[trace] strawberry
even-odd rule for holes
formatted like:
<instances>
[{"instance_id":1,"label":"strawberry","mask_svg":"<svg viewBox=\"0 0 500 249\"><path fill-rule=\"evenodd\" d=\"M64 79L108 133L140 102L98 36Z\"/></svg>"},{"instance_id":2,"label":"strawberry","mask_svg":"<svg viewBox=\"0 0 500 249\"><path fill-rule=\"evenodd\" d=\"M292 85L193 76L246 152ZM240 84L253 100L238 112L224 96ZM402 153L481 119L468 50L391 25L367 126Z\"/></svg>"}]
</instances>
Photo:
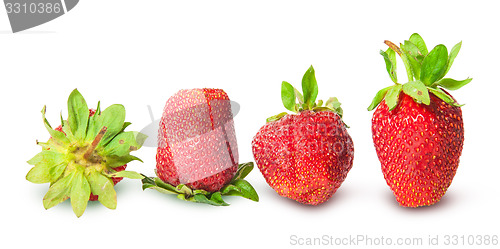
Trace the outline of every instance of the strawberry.
<instances>
[{"instance_id":1,"label":"strawberry","mask_svg":"<svg viewBox=\"0 0 500 249\"><path fill-rule=\"evenodd\" d=\"M167 100L160 123L158 139L156 175L157 173L158 179L143 178L144 188L154 188L163 192L165 188L171 193L178 194L179 198L197 202L204 202L215 205L227 205L221 198L221 195L238 194L253 200L258 200L258 196L250 184L242 179L253 168L253 164L245 164L239 167L238 162L238 151L230 100L225 92L220 89L203 89L181 90ZM241 189L247 189L248 195L242 194ZM247 172L243 174L237 174L237 170ZM230 188L234 190L231 194Z\"/></svg>"},{"instance_id":2,"label":"strawberry","mask_svg":"<svg viewBox=\"0 0 500 249\"><path fill-rule=\"evenodd\" d=\"M401 206L408 207L428 206L437 203L446 192L452 182L457 170L464 140L463 118L460 106L454 98L444 89L455 90L469 83L471 78L459 81L444 77L450 68L461 47L461 42L455 45L448 54L447 48L443 45L438 45L429 52L424 41L421 36L415 33L399 47L392 42L386 41L390 49L381 52L385 60L387 70L395 85L379 90L368 109L370 111L376 108L372 120L372 135L376 151L381 164L383 174L386 181ZM408 82L403 84L398 83L396 72L396 53L400 56L405 65L408 78Z\"/></svg>"},{"instance_id":3,"label":"strawberry","mask_svg":"<svg viewBox=\"0 0 500 249\"><path fill-rule=\"evenodd\" d=\"M125 170L127 166L127 164L113 168L114 171L119 172ZM111 177L112 180L114 184L115 185L123 179L123 177ZM98 195L96 195L91 192L89 199L91 201L97 201L98 199ZM94 115L96 111L95 109L89 109L89 117L95 116ZM60 125L53 130L55 130L61 132L62 132L66 135L63 130L62 125Z\"/></svg>"},{"instance_id":4,"label":"strawberry","mask_svg":"<svg viewBox=\"0 0 500 249\"><path fill-rule=\"evenodd\" d=\"M330 199L345 179L352 166L354 152L353 143L342 120L343 113L337 98L330 98L322 107L323 101L315 102L318 92L318 88L313 67L311 66L305 74L302 80L303 95L287 82L283 82L281 90L282 100L285 108L297 114L282 113L268 119L266 124L260 129L253 139L252 144L253 154L258 167L268 184L280 195L294 200L304 204L317 205Z\"/></svg>"},{"instance_id":5,"label":"strawberry","mask_svg":"<svg viewBox=\"0 0 500 249\"><path fill-rule=\"evenodd\" d=\"M125 108L121 105L112 105L101 112L99 103L95 111L88 108L85 100L81 94L75 89L68 98L68 120L63 120L61 116L61 126L53 129L45 118L46 106L42 110L42 116L45 127L51 136L46 143L37 142L43 150L27 162L34 167L27 173L26 180L35 183L50 183L50 187L43 200L44 207L48 209L70 198L74 213L79 217L84 213L89 200L96 199L109 209L116 209L116 193L113 187L122 177L141 178L137 173L123 170L126 164L132 161L140 159L129 153L139 149L146 137L138 132L124 132L125 128L131 123L125 122Z\"/></svg>"}]
</instances>

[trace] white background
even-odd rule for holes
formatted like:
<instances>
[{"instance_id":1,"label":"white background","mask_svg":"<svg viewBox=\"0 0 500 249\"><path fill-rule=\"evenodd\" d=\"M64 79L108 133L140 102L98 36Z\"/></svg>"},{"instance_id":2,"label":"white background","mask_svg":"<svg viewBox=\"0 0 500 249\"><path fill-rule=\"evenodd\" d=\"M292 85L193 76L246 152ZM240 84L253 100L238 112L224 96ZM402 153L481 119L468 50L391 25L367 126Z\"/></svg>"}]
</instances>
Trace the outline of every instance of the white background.
<instances>
[{"instance_id":1,"label":"white background","mask_svg":"<svg viewBox=\"0 0 500 249\"><path fill-rule=\"evenodd\" d=\"M1 162L0 248L75 248L111 246L177 248L181 247L238 248L282 248L293 247L291 236L306 237L332 236L336 238L364 235L374 238L423 238L425 248L429 236L441 235L439 243L444 243L444 235L500 235L498 209L500 204L498 146L499 141L497 108L499 87L498 43L500 39L498 8L494 1L282 1L248 1L244 3L233 1L98 1L82 0L71 12L53 21L18 34L12 34L5 11L0 9L0 69L2 121ZM115 103L125 104L128 120L134 123L128 130L140 130L151 122L146 105L151 105L156 118L160 118L164 102L179 89L201 87L223 88L233 100L242 105L235 121L241 162L252 161L251 140L267 118L284 110L280 98L280 84L285 80L299 87L302 75L311 64L315 67L321 99L336 95L343 104L344 118L355 145L354 165L344 183L331 200L317 207L305 206L279 196L268 186L257 169L247 177L261 196L259 204L236 197L226 198L231 207L218 207L184 202L152 190L142 191L138 180L125 180L117 185L118 205L117 210L109 210L98 203L90 204L82 218L76 218L68 201L47 211L42 207L42 198L49 185L35 185L24 179L31 166L25 162L41 150L35 140L45 141L49 136L42 124L40 109L47 104L47 118L54 125L58 124L60 111L66 116L66 100L72 90L77 87L92 107L100 100L103 108ZM384 40L401 42L414 32L420 33L430 49L441 42L450 48L462 39L462 48L448 76L459 79L475 78L470 84L453 94L464 105L465 143L459 168L453 183L441 201L434 206L415 209L399 207L384 180L371 138L371 112L365 111L376 91L391 84L378 50L385 49ZM128 169L154 175L156 148L144 148L136 153L145 163L131 163ZM399 80L404 82L406 78L400 62Z\"/></svg>"}]
</instances>

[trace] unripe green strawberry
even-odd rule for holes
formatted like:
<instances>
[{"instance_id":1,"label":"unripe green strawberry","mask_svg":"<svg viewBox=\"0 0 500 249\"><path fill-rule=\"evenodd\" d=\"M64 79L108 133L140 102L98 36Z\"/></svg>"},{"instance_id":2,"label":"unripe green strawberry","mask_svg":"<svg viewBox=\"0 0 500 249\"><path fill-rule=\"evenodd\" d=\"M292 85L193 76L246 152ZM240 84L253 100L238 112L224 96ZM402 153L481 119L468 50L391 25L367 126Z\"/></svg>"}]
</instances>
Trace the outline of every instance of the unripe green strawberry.
<instances>
[{"instance_id":1,"label":"unripe green strawberry","mask_svg":"<svg viewBox=\"0 0 500 249\"><path fill-rule=\"evenodd\" d=\"M378 92L368 110L376 109L372 119L372 128L373 140L377 154L382 166L384 177L400 205L407 207L415 207L432 205L439 201L446 192L452 182L457 170L464 140L464 134L462 114L460 106L448 92L442 89L455 90L469 83L472 79L458 81L444 77L450 68L461 47L461 42L454 46L449 55L444 45L439 45L429 52L422 38L418 34L414 34L399 47L391 42L385 41L389 48L386 52L381 51L386 63L387 70L395 85L383 89ZM396 53L400 55L405 65L409 81L403 84L398 83L396 73Z\"/></svg>"}]
</instances>

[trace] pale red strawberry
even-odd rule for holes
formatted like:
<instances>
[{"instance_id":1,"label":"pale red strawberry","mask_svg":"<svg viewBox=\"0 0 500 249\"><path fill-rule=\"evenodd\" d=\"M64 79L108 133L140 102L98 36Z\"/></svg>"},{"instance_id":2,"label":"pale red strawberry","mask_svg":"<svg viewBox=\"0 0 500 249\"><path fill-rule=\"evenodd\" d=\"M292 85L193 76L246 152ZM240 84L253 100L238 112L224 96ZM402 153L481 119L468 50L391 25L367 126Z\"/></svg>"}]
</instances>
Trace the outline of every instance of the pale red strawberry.
<instances>
[{"instance_id":1,"label":"pale red strawberry","mask_svg":"<svg viewBox=\"0 0 500 249\"><path fill-rule=\"evenodd\" d=\"M161 180L174 186L184 184L193 189L201 189L210 192L216 192L231 181L238 168L238 153L233 119L230 102L226 93L220 89L203 89L180 90L167 101L160 123L157 154L157 168L156 173Z\"/></svg>"}]
</instances>

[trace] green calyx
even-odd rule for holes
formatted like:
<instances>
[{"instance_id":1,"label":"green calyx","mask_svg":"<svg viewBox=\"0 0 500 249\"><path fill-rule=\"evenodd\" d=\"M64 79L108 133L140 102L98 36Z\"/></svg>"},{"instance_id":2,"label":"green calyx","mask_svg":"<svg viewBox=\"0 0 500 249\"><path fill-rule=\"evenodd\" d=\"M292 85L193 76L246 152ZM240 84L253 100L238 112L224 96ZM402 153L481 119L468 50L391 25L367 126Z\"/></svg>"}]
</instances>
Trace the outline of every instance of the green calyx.
<instances>
[{"instance_id":1,"label":"green calyx","mask_svg":"<svg viewBox=\"0 0 500 249\"><path fill-rule=\"evenodd\" d=\"M125 122L125 108L121 105L112 105L101 112L99 103L95 114L91 117L86 101L80 93L75 89L68 98L68 120L61 119L62 132L57 130L53 129L45 117L46 107L42 109L43 122L51 137L46 143L36 142L42 147L42 151L29 160L28 164L35 166L27 174L26 179L31 182L39 184L50 183L50 187L43 200L44 207L48 209L70 198L74 213L79 217L84 213L91 193L99 196L98 200L105 206L111 209L116 209L116 194L111 177L127 177L134 176L134 172L126 171L117 172L113 169L135 160L142 161L137 157L130 155L131 151L139 150L147 137L139 132L125 131L125 128L131 123Z\"/></svg>"},{"instance_id":2,"label":"green calyx","mask_svg":"<svg viewBox=\"0 0 500 249\"><path fill-rule=\"evenodd\" d=\"M343 112L341 104L336 97L331 97L325 103L321 100L316 101L318 93L318 85L315 76L315 72L313 66L311 65L302 78L302 93L295 88L289 83L285 81L282 82L281 91L281 96L283 104L286 109L296 113L307 110L311 110L316 112L321 111L331 111L337 113L342 119ZM266 120L268 122L276 121L288 114L284 112L271 117Z\"/></svg>"},{"instance_id":3,"label":"green calyx","mask_svg":"<svg viewBox=\"0 0 500 249\"><path fill-rule=\"evenodd\" d=\"M390 47L385 51L379 51L384 59L387 71L391 79L395 84L379 91L373 99L368 109L370 111L376 108L384 98L389 110L393 110L397 105L399 101L399 95L401 91L410 96L418 103L429 105L430 101L429 92L433 94L447 103L454 106L460 106L452 97L441 88L449 90L457 90L470 82L473 78L469 78L460 81L449 78L444 78L450 69L461 48L462 42L460 42L453 47L449 54L446 46L441 44L436 46L429 52L423 38L415 32L411 37L399 46L389 41L384 42ZM398 83L396 68L396 54L398 54L402 60L405 67L408 78L408 82L403 84Z\"/></svg>"},{"instance_id":4,"label":"green calyx","mask_svg":"<svg viewBox=\"0 0 500 249\"><path fill-rule=\"evenodd\" d=\"M216 206L226 206L230 205L223 200L222 196L240 196L251 200L257 202L259 201L259 196L251 184L243 179L254 169L254 164L250 162L248 163L240 164L236 173L230 183L223 187L220 191L212 193L204 190L193 190L184 184L174 186L164 182L158 177L151 178L143 175L142 184L143 182L143 190L151 188L165 194L172 194L177 195L177 198L187 201L208 204Z\"/></svg>"}]
</instances>

